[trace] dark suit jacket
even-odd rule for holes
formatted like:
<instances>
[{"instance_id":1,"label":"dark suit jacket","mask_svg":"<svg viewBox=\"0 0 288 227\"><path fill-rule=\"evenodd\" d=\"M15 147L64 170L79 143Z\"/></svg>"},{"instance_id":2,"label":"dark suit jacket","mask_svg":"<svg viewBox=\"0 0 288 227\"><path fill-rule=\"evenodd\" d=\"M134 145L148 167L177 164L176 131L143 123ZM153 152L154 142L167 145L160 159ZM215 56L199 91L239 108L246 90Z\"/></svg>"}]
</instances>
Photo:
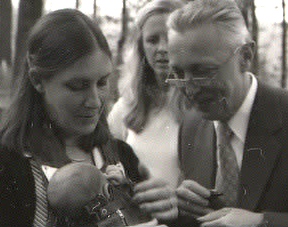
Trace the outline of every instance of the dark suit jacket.
<instances>
[{"instance_id":1,"label":"dark suit jacket","mask_svg":"<svg viewBox=\"0 0 288 227\"><path fill-rule=\"evenodd\" d=\"M20 152L12 151L0 146L0 227L31 227L33 222L35 209L35 188L34 179L28 159L22 156ZM118 152L119 159L125 167L126 172L130 179L136 182L142 180L138 171L138 166L139 162L130 146L119 140L113 141L113 152ZM107 159L107 164L116 164L109 162ZM107 151L102 148L105 152Z\"/></svg>"},{"instance_id":2,"label":"dark suit jacket","mask_svg":"<svg viewBox=\"0 0 288 227\"><path fill-rule=\"evenodd\" d=\"M288 93L284 90L270 87L266 85L259 83L255 100L250 117L244 150L241 174L241 184L239 188L239 202L238 207L252 211L265 213L265 218L270 222L269 226L288 226ZM179 153L181 165L185 179L191 179L199 183L208 188L213 188L215 183L216 167L216 142L214 126L212 121L204 120L196 111L192 111L185 116L179 135Z\"/></svg>"}]
</instances>

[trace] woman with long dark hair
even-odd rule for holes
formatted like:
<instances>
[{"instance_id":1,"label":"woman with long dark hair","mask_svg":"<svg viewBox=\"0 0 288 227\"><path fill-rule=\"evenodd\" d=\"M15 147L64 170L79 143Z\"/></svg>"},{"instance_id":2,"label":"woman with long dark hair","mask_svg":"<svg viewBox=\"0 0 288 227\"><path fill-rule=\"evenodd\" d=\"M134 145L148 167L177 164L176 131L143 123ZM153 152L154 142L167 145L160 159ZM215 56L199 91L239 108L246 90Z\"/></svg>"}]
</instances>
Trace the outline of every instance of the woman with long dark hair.
<instances>
[{"instance_id":1,"label":"woman with long dark hair","mask_svg":"<svg viewBox=\"0 0 288 227\"><path fill-rule=\"evenodd\" d=\"M106 120L105 106L108 89L107 79L113 72L111 54L106 40L97 24L88 17L79 11L71 9L64 9L49 13L41 18L32 29L28 38L24 72L19 75L18 85L14 95L12 103L6 114L0 133L1 146L0 155L0 226L63 226L51 211L47 199L46 191L49 180L56 170L70 163L83 163L95 166L104 172L111 165L117 166L130 181L137 185L144 179L139 172L139 161L131 149L126 143L113 139L109 132ZM154 195L152 200L172 204L168 206L172 213L177 213L177 209L170 199L175 197L163 184L157 186L157 190L161 190L162 199ZM113 170L108 178L118 180ZM151 199L140 194L143 203ZM156 188L148 181L149 188ZM147 188L141 192L146 192ZM151 212L152 216L157 217Z\"/></svg>"}]
</instances>

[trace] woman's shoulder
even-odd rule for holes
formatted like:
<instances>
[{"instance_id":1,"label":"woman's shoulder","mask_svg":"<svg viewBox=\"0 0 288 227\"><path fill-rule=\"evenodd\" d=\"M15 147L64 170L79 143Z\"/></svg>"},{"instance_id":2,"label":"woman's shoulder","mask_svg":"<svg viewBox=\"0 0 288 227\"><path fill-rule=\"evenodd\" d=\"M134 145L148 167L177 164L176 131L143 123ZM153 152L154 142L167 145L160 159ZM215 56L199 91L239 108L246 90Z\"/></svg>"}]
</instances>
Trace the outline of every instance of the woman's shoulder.
<instances>
[{"instance_id":1,"label":"woman's shoulder","mask_svg":"<svg viewBox=\"0 0 288 227\"><path fill-rule=\"evenodd\" d=\"M0 216L5 217L0 220L1 226L31 226L31 222L32 223L35 205L34 200L35 198L34 181L30 166L28 161L21 153L0 145L0 211Z\"/></svg>"},{"instance_id":2,"label":"woman's shoulder","mask_svg":"<svg viewBox=\"0 0 288 227\"><path fill-rule=\"evenodd\" d=\"M127 129L125 125L124 120L129 111L129 105L125 99L126 98L120 97L116 103L113 106L111 110L108 115L108 118L107 118L110 131L112 135L116 138L120 139L125 140L127 133Z\"/></svg>"},{"instance_id":3,"label":"woman's shoulder","mask_svg":"<svg viewBox=\"0 0 288 227\"><path fill-rule=\"evenodd\" d=\"M14 150L10 149L5 146L1 144L0 145L0 164L2 164L14 162L22 160L23 158L19 153Z\"/></svg>"},{"instance_id":4,"label":"woman's shoulder","mask_svg":"<svg viewBox=\"0 0 288 227\"><path fill-rule=\"evenodd\" d=\"M0 173L4 174L5 173L20 175L21 172L25 170L27 173L27 171L30 167L30 165L28 159L24 157L24 155L12 149L10 149L2 145L0 145Z\"/></svg>"},{"instance_id":5,"label":"woman's shoulder","mask_svg":"<svg viewBox=\"0 0 288 227\"><path fill-rule=\"evenodd\" d=\"M109 116L117 116L125 114L130 110L130 106L128 100L124 97L120 97L114 104L112 107L110 113L109 111Z\"/></svg>"}]
</instances>

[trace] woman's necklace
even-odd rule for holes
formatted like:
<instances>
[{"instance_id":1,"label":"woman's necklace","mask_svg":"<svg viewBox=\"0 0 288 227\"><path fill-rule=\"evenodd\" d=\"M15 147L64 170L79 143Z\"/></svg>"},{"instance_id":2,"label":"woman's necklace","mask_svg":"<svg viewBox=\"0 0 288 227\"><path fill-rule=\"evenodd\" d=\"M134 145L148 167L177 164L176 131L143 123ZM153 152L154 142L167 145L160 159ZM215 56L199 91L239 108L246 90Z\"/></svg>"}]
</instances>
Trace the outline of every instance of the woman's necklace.
<instances>
[{"instance_id":1,"label":"woman's necklace","mask_svg":"<svg viewBox=\"0 0 288 227\"><path fill-rule=\"evenodd\" d=\"M83 150L76 146L72 146L66 145L66 153L69 158L72 162L83 162L93 164L92 155L88 152L83 151Z\"/></svg>"}]
</instances>

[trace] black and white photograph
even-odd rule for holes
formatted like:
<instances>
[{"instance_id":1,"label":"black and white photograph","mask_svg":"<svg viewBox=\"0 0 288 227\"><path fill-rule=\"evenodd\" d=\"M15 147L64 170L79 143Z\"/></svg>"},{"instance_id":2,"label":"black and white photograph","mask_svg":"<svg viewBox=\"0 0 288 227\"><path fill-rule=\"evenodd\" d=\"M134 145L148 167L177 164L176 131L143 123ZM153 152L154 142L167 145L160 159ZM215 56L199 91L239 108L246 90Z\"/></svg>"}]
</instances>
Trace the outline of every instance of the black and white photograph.
<instances>
[{"instance_id":1,"label":"black and white photograph","mask_svg":"<svg viewBox=\"0 0 288 227\"><path fill-rule=\"evenodd\" d=\"M287 51L288 0L282 0L0 0L0 227L244 227L288 227L288 71Z\"/></svg>"}]
</instances>

